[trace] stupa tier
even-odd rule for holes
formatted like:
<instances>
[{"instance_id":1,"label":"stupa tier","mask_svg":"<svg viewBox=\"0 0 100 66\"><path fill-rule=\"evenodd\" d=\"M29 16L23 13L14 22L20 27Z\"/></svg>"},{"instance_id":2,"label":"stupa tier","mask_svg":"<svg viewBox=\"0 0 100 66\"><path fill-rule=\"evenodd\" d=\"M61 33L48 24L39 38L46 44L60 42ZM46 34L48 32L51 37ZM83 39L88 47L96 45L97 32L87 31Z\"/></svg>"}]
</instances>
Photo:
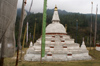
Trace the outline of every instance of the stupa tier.
<instances>
[{"instance_id":1,"label":"stupa tier","mask_svg":"<svg viewBox=\"0 0 100 66\"><path fill-rule=\"evenodd\" d=\"M87 60L91 59L91 56L89 56L89 52L86 47L85 44L84 39L80 48L80 44L74 42L74 39L70 39L72 38L68 35L67 34L65 27L60 23L60 21L58 13L57 7L55 7L53 16L52 21L52 23L47 26L46 29L45 45L45 57L42 58L43 61L64 61L79 60ZM24 57L25 60L28 61L40 61L41 55L41 36L34 44L34 46L32 46L32 42L31 41L30 46L27 51L25 56Z\"/></svg>"}]
</instances>

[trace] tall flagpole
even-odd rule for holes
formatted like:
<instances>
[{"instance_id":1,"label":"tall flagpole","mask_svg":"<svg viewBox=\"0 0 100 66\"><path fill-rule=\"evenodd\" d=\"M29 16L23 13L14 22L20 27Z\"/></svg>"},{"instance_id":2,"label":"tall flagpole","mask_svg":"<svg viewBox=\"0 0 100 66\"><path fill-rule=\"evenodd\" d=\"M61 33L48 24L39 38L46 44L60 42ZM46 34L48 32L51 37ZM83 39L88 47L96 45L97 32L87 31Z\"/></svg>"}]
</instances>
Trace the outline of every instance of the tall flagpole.
<instances>
[{"instance_id":1,"label":"tall flagpole","mask_svg":"<svg viewBox=\"0 0 100 66\"><path fill-rule=\"evenodd\" d=\"M78 31L78 20L76 20L76 43L77 43Z\"/></svg>"},{"instance_id":2,"label":"tall flagpole","mask_svg":"<svg viewBox=\"0 0 100 66\"><path fill-rule=\"evenodd\" d=\"M67 24L65 24L65 27L67 33Z\"/></svg>"},{"instance_id":3,"label":"tall flagpole","mask_svg":"<svg viewBox=\"0 0 100 66\"><path fill-rule=\"evenodd\" d=\"M29 9L29 15L33 4L33 0L31 0L31 4ZM28 45L28 38L26 38L26 45ZM27 18L27 23L28 23L28 20L29 18ZM26 36L28 37L28 31ZM27 25L28 26L28 25ZM27 27L28 28L28 27ZM28 29L27 29L28 30Z\"/></svg>"},{"instance_id":4,"label":"tall flagpole","mask_svg":"<svg viewBox=\"0 0 100 66\"><path fill-rule=\"evenodd\" d=\"M27 19L27 23L25 29L23 40L21 51L20 57L20 61L22 61L22 52L24 48L25 38L26 36L26 44L28 44L28 23L29 25L28 21L28 17ZM31 2L31 4L29 9L29 13L30 15L31 8L33 4L33 0ZM25 2L25 5L27 0L25 0L24 4Z\"/></svg>"},{"instance_id":5,"label":"tall flagpole","mask_svg":"<svg viewBox=\"0 0 100 66\"><path fill-rule=\"evenodd\" d=\"M28 46L28 21L27 23L27 28L26 39L26 43Z\"/></svg>"},{"instance_id":6,"label":"tall flagpole","mask_svg":"<svg viewBox=\"0 0 100 66\"><path fill-rule=\"evenodd\" d=\"M96 43L96 39L97 27L97 14L98 10L98 6L97 4L96 11L96 16L95 23L95 27L94 38L94 48L95 50Z\"/></svg>"},{"instance_id":7,"label":"tall flagpole","mask_svg":"<svg viewBox=\"0 0 100 66\"><path fill-rule=\"evenodd\" d=\"M22 45L20 57L20 61L22 61L22 54L24 47L26 34L27 32L27 25L26 25L24 33Z\"/></svg>"},{"instance_id":8,"label":"tall flagpole","mask_svg":"<svg viewBox=\"0 0 100 66\"><path fill-rule=\"evenodd\" d=\"M91 2L91 19L90 30L90 49L91 51L92 40L91 42L92 34L92 18L93 6L93 2Z\"/></svg>"},{"instance_id":9,"label":"tall flagpole","mask_svg":"<svg viewBox=\"0 0 100 66\"><path fill-rule=\"evenodd\" d=\"M34 30L33 39L33 43L34 45L35 36L36 26L36 22L37 18L35 18Z\"/></svg>"},{"instance_id":10,"label":"tall flagpole","mask_svg":"<svg viewBox=\"0 0 100 66\"><path fill-rule=\"evenodd\" d=\"M44 4L43 15L43 16L42 29L42 37L41 50L41 59L40 59L42 63L42 57L46 56L45 55L45 34L46 22L46 17L47 5L47 0L44 0Z\"/></svg>"},{"instance_id":11,"label":"tall flagpole","mask_svg":"<svg viewBox=\"0 0 100 66\"><path fill-rule=\"evenodd\" d=\"M15 66L18 66L19 56L19 49L21 49L21 38L22 32L23 22L24 18L23 20L24 16L24 9L26 2L27 1L23 0L22 5L21 18L20 17L19 28L18 38L17 45L18 45L17 49L17 53L16 64Z\"/></svg>"}]
</instances>

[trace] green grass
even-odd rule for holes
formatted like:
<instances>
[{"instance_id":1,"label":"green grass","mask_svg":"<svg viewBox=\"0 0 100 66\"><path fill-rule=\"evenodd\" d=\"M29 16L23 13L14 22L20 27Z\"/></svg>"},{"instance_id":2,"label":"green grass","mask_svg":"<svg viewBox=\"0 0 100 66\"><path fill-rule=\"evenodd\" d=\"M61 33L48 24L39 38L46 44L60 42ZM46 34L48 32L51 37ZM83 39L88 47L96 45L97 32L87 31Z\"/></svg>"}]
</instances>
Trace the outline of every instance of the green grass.
<instances>
[{"instance_id":1,"label":"green grass","mask_svg":"<svg viewBox=\"0 0 100 66\"><path fill-rule=\"evenodd\" d=\"M36 62L29 62L25 61L19 62L19 65L17 66L100 66L100 52L95 50L88 51L91 52L89 54L94 58L92 60L82 61L74 61L60 62L42 62L44 63ZM4 62L4 66L15 66L15 64L16 60L14 59L9 58L5 58Z\"/></svg>"}]
</instances>

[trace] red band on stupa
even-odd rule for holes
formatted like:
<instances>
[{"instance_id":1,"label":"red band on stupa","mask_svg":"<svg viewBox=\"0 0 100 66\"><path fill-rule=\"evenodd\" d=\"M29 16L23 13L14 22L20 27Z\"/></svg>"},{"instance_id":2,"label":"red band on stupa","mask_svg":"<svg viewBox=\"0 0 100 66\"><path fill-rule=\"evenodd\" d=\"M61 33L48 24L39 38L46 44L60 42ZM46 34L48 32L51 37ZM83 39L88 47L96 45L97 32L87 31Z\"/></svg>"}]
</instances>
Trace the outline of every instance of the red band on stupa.
<instances>
[{"instance_id":1,"label":"red band on stupa","mask_svg":"<svg viewBox=\"0 0 100 66\"><path fill-rule=\"evenodd\" d=\"M46 33L46 35L56 35L54 34L63 35L68 35L65 33Z\"/></svg>"}]
</instances>

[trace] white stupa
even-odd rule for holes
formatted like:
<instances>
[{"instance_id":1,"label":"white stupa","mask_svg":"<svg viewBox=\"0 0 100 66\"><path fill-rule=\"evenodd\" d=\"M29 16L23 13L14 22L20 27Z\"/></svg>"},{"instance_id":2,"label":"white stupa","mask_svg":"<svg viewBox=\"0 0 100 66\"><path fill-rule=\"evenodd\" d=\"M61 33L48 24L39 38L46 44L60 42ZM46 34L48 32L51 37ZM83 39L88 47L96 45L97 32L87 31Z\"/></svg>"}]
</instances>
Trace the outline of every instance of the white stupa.
<instances>
[{"instance_id":1,"label":"white stupa","mask_svg":"<svg viewBox=\"0 0 100 66\"><path fill-rule=\"evenodd\" d=\"M58 14L57 7L55 7L53 16L52 21L52 23L47 26L46 29L46 35L45 39L46 37L45 46L45 58L44 56L43 61L63 61L78 60L87 60L91 59L91 58L88 53L88 51L85 46L84 41L81 47L80 48L79 44L74 42L74 39L71 39L69 35L67 35L65 27L60 23L59 15ZM40 61L41 53L41 37L35 42L33 47L29 48L28 49L25 56L24 57L25 60L28 61Z\"/></svg>"},{"instance_id":2,"label":"white stupa","mask_svg":"<svg viewBox=\"0 0 100 66\"><path fill-rule=\"evenodd\" d=\"M86 50L87 50L86 45L85 47L84 37L83 39L83 43L82 41L81 49Z\"/></svg>"},{"instance_id":3,"label":"white stupa","mask_svg":"<svg viewBox=\"0 0 100 66\"><path fill-rule=\"evenodd\" d=\"M100 43L96 43L96 50L99 51L100 51Z\"/></svg>"},{"instance_id":4,"label":"white stupa","mask_svg":"<svg viewBox=\"0 0 100 66\"><path fill-rule=\"evenodd\" d=\"M33 45L32 41L31 40L29 47L32 47Z\"/></svg>"}]
</instances>

